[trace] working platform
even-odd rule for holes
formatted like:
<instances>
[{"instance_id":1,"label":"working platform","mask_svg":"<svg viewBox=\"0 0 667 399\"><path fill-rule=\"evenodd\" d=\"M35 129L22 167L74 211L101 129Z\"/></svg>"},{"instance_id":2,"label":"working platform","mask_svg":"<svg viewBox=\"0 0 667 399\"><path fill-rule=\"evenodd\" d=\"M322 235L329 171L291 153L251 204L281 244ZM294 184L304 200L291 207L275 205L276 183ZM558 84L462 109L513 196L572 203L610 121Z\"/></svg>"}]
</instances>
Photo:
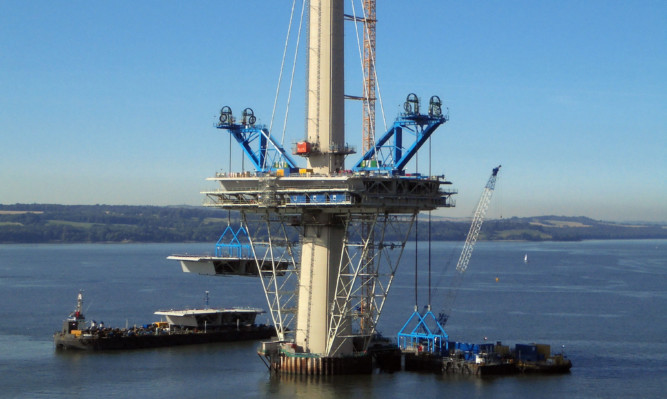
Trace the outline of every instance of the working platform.
<instances>
[{"instance_id":1,"label":"working platform","mask_svg":"<svg viewBox=\"0 0 667 399\"><path fill-rule=\"evenodd\" d=\"M458 192L450 187L451 183L445 180L443 176L424 177L420 176L397 176L378 174L367 172L357 172L326 176L308 174L280 175L256 173L220 174L206 180L219 182L220 186L219 190L203 192L210 201L204 205L221 208L251 211L269 208L278 212L287 213L312 208L327 213L349 212L354 213L408 213L431 210L441 207L452 207L456 205L452 196Z\"/></svg>"}]
</instances>

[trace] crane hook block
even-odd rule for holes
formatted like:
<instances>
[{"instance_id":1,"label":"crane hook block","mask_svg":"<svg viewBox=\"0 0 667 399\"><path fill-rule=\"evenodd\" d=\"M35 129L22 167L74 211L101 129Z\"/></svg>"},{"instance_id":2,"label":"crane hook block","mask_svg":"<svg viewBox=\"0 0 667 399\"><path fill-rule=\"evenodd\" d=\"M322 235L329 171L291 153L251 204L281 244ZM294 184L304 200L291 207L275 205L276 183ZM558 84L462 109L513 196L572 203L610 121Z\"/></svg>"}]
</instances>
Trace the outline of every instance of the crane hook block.
<instances>
[{"instance_id":1,"label":"crane hook block","mask_svg":"<svg viewBox=\"0 0 667 399\"><path fill-rule=\"evenodd\" d=\"M407 97L406 101L404 104L404 109L407 115L408 114L419 114L419 100L416 94L412 93L410 93Z\"/></svg>"},{"instance_id":2,"label":"crane hook block","mask_svg":"<svg viewBox=\"0 0 667 399\"><path fill-rule=\"evenodd\" d=\"M242 120L242 124L245 125L254 125L256 121L256 118L252 109L251 108L247 108L243 110Z\"/></svg>"},{"instance_id":3,"label":"crane hook block","mask_svg":"<svg viewBox=\"0 0 667 399\"><path fill-rule=\"evenodd\" d=\"M438 117L442 115L442 108L441 110L442 103L439 97L435 95L430 98L429 105L429 116L434 117Z\"/></svg>"}]
</instances>

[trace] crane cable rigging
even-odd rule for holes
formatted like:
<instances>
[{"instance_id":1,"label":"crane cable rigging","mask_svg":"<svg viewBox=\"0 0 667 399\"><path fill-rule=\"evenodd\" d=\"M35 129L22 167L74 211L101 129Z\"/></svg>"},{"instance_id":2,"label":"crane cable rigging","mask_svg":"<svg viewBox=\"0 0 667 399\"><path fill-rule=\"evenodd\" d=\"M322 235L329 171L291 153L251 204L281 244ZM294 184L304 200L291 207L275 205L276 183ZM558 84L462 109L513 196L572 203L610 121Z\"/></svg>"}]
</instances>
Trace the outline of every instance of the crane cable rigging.
<instances>
[{"instance_id":1,"label":"crane cable rigging","mask_svg":"<svg viewBox=\"0 0 667 399\"><path fill-rule=\"evenodd\" d=\"M280 90L281 86L285 63L289 40L291 32L292 24L296 2L296 0L293 1L290 14L290 18L284 47L281 62L280 72L279 74L277 87L272 110L271 118L269 126L269 134L271 133L277 104Z\"/></svg>"},{"instance_id":2,"label":"crane cable rigging","mask_svg":"<svg viewBox=\"0 0 667 399\"><path fill-rule=\"evenodd\" d=\"M287 101L280 143L282 147L284 144L289 110L299 49L302 29L307 0L302 0L301 12L296 40L295 50L292 65ZM273 106L269 130L269 135L271 135L273 125L284 72L287 52L289 45L294 18L296 0L293 0L288 28L281 62L281 66ZM385 130L387 129L387 125L385 112L381 94L379 81L375 67L375 51L371 47L370 52L371 62L373 66L373 75L376 85L382 118ZM356 17L356 8L353 0L351 0L352 16L352 21L366 21L368 17L363 3L361 9L364 17L360 18ZM363 72L363 58L361 48L359 29L355 23L355 29L362 70ZM365 83L363 96L369 97ZM364 23L366 35L370 35L368 26ZM371 142L375 143L375 137L371 137Z\"/></svg>"},{"instance_id":3,"label":"crane cable rigging","mask_svg":"<svg viewBox=\"0 0 667 399\"><path fill-rule=\"evenodd\" d=\"M301 12L299 22L298 31L296 35L296 42L293 59L286 105L285 115L283 123L280 145L284 147L284 143L288 118L295 73L300 44L301 35L307 0L302 0ZM282 79L285 66L285 61L291 34L295 10L296 0L293 0L288 28L282 58L280 71L274 101L269 129L269 135L271 135L279 95L282 84Z\"/></svg>"}]
</instances>

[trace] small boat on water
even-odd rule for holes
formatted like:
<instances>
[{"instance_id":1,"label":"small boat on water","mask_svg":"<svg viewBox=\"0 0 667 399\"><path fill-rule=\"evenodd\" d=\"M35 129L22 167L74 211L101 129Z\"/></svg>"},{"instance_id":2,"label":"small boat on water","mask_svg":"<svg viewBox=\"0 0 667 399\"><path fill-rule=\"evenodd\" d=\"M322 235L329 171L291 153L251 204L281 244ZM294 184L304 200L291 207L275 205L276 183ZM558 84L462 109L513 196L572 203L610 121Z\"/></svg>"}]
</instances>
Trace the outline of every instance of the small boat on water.
<instances>
[{"instance_id":1,"label":"small boat on water","mask_svg":"<svg viewBox=\"0 0 667 399\"><path fill-rule=\"evenodd\" d=\"M524 256L524 263L528 263L528 257L527 252Z\"/></svg>"},{"instance_id":2,"label":"small boat on water","mask_svg":"<svg viewBox=\"0 0 667 399\"><path fill-rule=\"evenodd\" d=\"M93 321L88 324L83 313L83 292L79 292L75 309L63 323L62 329L54 334L54 342L56 349L69 349L95 351L104 350L135 349L234 341L268 339L275 335L274 327L255 323L256 316L265 312L261 309L251 308L241 308L203 309L195 309L156 311L156 315L164 316L166 320L144 325L140 327L119 328L107 327L102 323L98 324Z\"/></svg>"}]
</instances>

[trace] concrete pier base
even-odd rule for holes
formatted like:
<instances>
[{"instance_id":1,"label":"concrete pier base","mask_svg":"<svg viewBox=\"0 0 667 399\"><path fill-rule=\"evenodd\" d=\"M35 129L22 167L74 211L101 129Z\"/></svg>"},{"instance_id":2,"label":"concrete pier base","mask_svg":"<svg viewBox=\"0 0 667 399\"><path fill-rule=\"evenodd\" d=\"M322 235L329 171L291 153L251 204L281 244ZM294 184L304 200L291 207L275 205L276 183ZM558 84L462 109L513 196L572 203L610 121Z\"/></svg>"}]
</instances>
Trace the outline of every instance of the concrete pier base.
<instances>
[{"instance_id":1,"label":"concrete pier base","mask_svg":"<svg viewBox=\"0 0 667 399\"><path fill-rule=\"evenodd\" d=\"M290 355L280 354L278 359L273 359L270 363L273 372L283 374L306 375L328 375L351 374L370 374L373 370L373 361L371 355L365 355L349 357L326 357Z\"/></svg>"}]
</instances>

